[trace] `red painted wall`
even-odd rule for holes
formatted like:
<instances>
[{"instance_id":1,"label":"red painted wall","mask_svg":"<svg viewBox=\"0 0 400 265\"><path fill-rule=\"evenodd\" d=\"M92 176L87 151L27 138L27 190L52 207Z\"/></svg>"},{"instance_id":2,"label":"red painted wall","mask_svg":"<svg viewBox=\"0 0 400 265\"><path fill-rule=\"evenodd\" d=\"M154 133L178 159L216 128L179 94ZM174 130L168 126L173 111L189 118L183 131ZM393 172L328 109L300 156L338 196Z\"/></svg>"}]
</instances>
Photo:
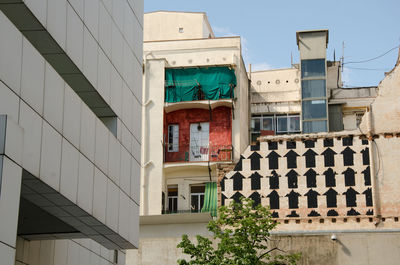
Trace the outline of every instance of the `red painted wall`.
<instances>
[{"instance_id":1,"label":"red painted wall","mask_svg":"<svg viewBox=\"0 0 400 265\"><path fill-rule=\"evenodd\" d=\"M168 152L166 148L165 162L171 162L184 161L188 156L190 141L190 123L209 122L210 125L209 130L209 137L210 147L213 152L221 149L220 154L209 157L211 161L224 160L230 155L228 151L221 150L231 146L232 142L232 119L231 108L225 107L219 107L211 110L211 121L210 118L210 111L203 109L188 109L180 110L169 113L165 113L164 126L164 139L168 142L168 125L173 124L179 124L179 152Z\"/></svg>"}]
</instances>

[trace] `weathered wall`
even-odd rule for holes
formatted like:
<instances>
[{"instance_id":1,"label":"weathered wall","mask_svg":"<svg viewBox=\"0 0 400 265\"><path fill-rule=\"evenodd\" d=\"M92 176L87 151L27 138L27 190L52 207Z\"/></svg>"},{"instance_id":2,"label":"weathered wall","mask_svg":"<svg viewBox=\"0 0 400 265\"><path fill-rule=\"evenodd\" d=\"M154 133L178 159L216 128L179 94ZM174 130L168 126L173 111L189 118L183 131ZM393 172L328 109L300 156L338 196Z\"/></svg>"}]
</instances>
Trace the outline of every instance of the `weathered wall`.
<instances>
[{"instance_id":1,"label":"weathered wall","mask_svg":"<svg viewBox=\"0 0 400 265\"><path fill-rule=\"evenodd\" d=\"M44 240L28 241L18 236L17 243L15 265L87 265L91 264L106 265L126 265L126 256L125 251L119 251L109 250L92 240L88 239L71 239L49 240Z\"/></svg>"},{"instance_id":2,"label":"weathered wall","mask_svg":"<svg viewBox=\"0 0 400 265\"><path fill-rule=\"evenodd\" d=\"M337 241L332 241L330 233L320 234L304 234L282 235L274 234L271 238L270 246L279 248L290 253L301 253L302 255L298 265L363 265L367 264L386 265L397 265L400 257L398 250L400 246L400 232L395 232L391 233L336 233ZM176 236L177 237L159 238L141 238L139 250L127 250L127 265L164 265L175 264L178 259L185 257L180 250L175 247L180 241L182 237ZM194 240L193 235L189 239ZM281 252L275 251L276 255Z\"/></svg>"},{"instance_id":3,"label":"weathered wall","mask_svg":"<svg viewBox=\"0 0 400 265\"><path fill-rule=\"evenodd\" d=\"M179 178L187 178L192 176L197 180L209 179L207 164L193 170L184 165L182 170L171 168L163 162L164 144L164 128L161 117L164 113L164 79L165 68L172 67L203 67L219 65L229 65L234 68L238 84L234 91L237 99L233 101L234 109L234 114L230 115L232 130L232 144L235 148L233 157L238 157L248 144L248 80L241 56L241 46L239 37L187 40L144 42L145 69L144 76L143 123L143 143L142 154L143 160L141 190L141 201L145 204L141 208L141 215L161 214L161 194L165 190L167 182L177 183Z\"/></svg>"},{"instance_id":4,"label":"weathered wall","mask_svg":"<svg viewBox=\"0 0 400 265\"><path fill-rule=\"evenodd\" d=\"M177 39L189 39L208 38L210 34L213 38L214 35L206 17L205 13L183 12L177 12L159 11L157 12L148 13L144 15L144 41L176 40Z\"/></svg>"},{"instance_id":5,"label":"weathered wall","mask_svg":"<svg viewBox=\"0 0 400 265\"><path fill-rule=\"evenodd\" d=\"M281 140L263 142L258 146L249 147L243 154L243 158L237 165L234 170L225 175L219 182L221 189L221 205L228 204L232 200L238 200L242 196L251 198L260 204L270 206L276 218L297 218L372 215L373 210L368 141L362 140L358 137L335 137L329 138L307 138L309 141Z\"/></svg>"},{"instance_id":6,"label":"weathered wall","mask_svg":"<svg viewBox=\"0 0 400 265\"><path fill-rule=\"evenodd\" d=\"M372 120L371 125L372 133L376 134L385 133L398 133L400 130L400 70L400 52L399 54L399 58L397 63L395 67L380 83L378 87L378 94L371 107ZM369 130L368 121L369 118L368 115L364 115L362 122L360 125L360 130L365 133Z\"/></svg>"},{"instance_id":7,"label":"weathered wall","mask_svg":"<svg viewBox=\"0 0 400 265\"><path fill-rule=\"evenodd\" d=\"M296 68L291 68L287 69L281 69L262 71L252 72L251 75L252 82L251 86L251 110L252 114L261 113L301 113L301 108L300 104L301 94L300 70Z\"/></svg>"},{"instance_id":8,"label":"weathered wall","mask_svg":"<svg viewBox=\"0 0 400 265\"><path fill-rule=\"evenodd\" d=\"M177 124L179 125L179 152L168 152L166 147L165 158L165 162L185 161L185 157L190 157L184 153L188 153L190 148L190 126L192 123L209 122L209 147L211 151L218 151L218 147L222 147L226 148L232 145L232 118L231 109L227 107L219 107L212 110L210 116L210 110L198 109L187 109L171 112L166 114L165 121L164 135L167 143L168 141L168 125ZM218 156L216 157L210 157L211 160L217 160Z\"/></svg>"}]
</instances>

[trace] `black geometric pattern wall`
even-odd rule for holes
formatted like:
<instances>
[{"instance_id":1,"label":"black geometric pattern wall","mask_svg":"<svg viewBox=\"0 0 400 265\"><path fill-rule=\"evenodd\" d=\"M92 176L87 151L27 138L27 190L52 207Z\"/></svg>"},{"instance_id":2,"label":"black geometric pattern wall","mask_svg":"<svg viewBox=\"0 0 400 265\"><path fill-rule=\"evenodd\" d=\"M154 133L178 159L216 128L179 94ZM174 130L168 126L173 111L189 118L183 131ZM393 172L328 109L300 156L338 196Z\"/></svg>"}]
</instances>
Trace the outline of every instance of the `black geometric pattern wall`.
<instances>
[{"instance_id":1,"label":"black geometric pattern wall","mask_svg":"<svg viewBox=\"0 0 400 265\"><path fill-rule=\"evenodd\" d=\"M239 163L235 166L234 170L228 173L220 180L221 204L226 205L232 200L239 201L241 196L253 199L256 204L261 204L270 207L274 217L279 218L304 218L308 217L373 215L373 205L368 140L362 140L358 137L347 136L332 138L318 138L312 139L262 142L258 145L249 147L241 156Z\"/></svg>"}]
</instances>

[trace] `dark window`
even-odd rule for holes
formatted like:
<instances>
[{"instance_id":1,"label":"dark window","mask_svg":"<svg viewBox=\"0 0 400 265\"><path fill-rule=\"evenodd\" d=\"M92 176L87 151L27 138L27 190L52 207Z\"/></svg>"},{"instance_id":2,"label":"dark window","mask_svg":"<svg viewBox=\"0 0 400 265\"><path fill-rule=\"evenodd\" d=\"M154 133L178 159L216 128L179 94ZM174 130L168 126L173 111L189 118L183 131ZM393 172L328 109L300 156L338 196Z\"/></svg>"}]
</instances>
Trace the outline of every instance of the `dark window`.
<instances>
[{"instance_id":1,"label":"dark window","mask_svg":"<svg viewBox=\"0 0 400 265\"><path fill-rule=\"evenodd\" d=\"M168 128L168 152L178 152L179 150L179 125L175 124L173 125L169 125Z\"/></svg>"},{"instance_id":2,"label":"dark window","mask_svg":"<svg viewBox=\"0 0 400 265\"><path fill-rule=\"evenodd\" d=\"M327 117L326 108L326 100L305 100L307 101L303 101L302 105L303 115L303 119L324 119Z\"/></svg>"},{"instance_id":3,"label":"dark window","mask_svg":"<svg viewBox=\"0 0 400 265\"><path fill-rule=\"evenodd\" d=\"M178 187L176 186L172 187L169 187L168 190L168 212L172 213L176 213L178 209L177 204L178 206Z\"/></svg>"},{"instance_id":4,"label":"dark window","mask_svg":"<svg viewBox=\"0 0 400 265\"><path fill-rule=\"evenodd\" d=\"M301 76L302 78L313 77L324 77L325 75L325 59L312 59L310 60L302 60L301 63Z\"/></svg>"},{"instance_id":5,"label":"dark window","mask_svg":"<svg viewBox=\"0 0 400 265\"><path fill-rule=\"evenodd\" d=\"M326 132L327 130L327 121L325 120L321 121L304 121L303 124L303 131L304 133L321 132Z\"/></svg>"},{"instance_id":6,"label":"dark window","mask_svg":"<svg viewBox=\"0 0 400 265\"><path fill-rule=\"evenodd\" d=\"M303 99L306 98L317 98L326 97L326 83L325 79L320 79L322 80L303 80L302 83L302 95Z\"/></svg>"},{"instance_id":7,"label":"dark window","mask_svg":"<svg viewBox=\"0 0 400 265\"><path fill-rule=\"evenodd\" d=\"M205 185L196 186L198 185L194 186L191 186L191 212L200 212L203 206L204 202Z\"/></svg>"}]
</instances>

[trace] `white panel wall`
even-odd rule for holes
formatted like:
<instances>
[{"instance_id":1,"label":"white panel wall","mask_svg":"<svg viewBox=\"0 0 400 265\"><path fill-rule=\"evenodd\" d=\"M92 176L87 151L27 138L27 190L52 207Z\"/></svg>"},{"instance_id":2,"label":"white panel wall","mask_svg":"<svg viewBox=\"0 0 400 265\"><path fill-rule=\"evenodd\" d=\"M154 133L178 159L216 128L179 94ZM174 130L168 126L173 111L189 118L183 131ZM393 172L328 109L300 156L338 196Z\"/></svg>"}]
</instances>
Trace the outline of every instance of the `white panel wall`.
<instances>
[{"instance_id":1,"label":"white panel wall","mask_svg":"<svg viewBox=\"0 0 400 265\"><path fill-rule=\"evenodd\" d=\"M46 62L45 76L44 99L44 110L43 116L58 132L62 133L63 119L63 114L64 92L64 81L50 65Z\"/></svg>"},{"instance_id":2,"label":"white panel wall","mask_svg":"<svg viewBox=\"0 0 400 265\"><path fill-rule=\"evenodd\" d=\"M24 137L23 144L24 142L23 155L23 160L22 165L26 170L35 175L39 177L40 155L41 144L42 126L42 120L38 114L31 109L31 108L21 100L20 105L20 113L19 124L24 130Z\"/></svg>"},{"instance_id":3,"label":"white panel wall","mask_svg":"<svg viewBox=\"0 0 400 265\"><path fill-rule=\"evenodd\" d=\"M66 197L73 202L77 204L77 195L78 179L79 157L79 151L65 139L63 139L62 144L62 152L61 169L60 192Z\"/></svg>"},{"instance_id":4,"label":"white panel wall","mask_svg":"<svg viewBox=\"0 0 400 265\"><path fill-rule=\"evenodd\" d=\"M46 122L43 122L42 143L41 152L40 175L40 179L59 192L60 178L61 152L62 136L52 127Z\"/></svg>"},{"instance_id":5,"label":"white panel wall","mask_svg":"<svg viewBox=\"0 0 400 265\"><path fill-rule=\"evenodd\" d=\"M65 50L66 46L66 33L67 25L66 27L67 15L67 2L63 0L51 0L53 1L48 1L47 6L47 29L51 35L55 38L60 46Z\"/></svg>"},{"instance_id":6,"label":"white panel wall","mask_svg":"<svg viewBox=\"0 0 400 265\"><path fill-rule=\"evenodd\" d=\"M4 85L4 83L0 82L0 113L3 114L7 115L7 117L12 119L16 122L18 121L19 109L19 98L14 92Z\"/></svg>"},{"instance_id":7,"label":"white panel wall","mask_svg":"<svg viewBox=\"0 0 400 265\"><path fill-rule=\"evenodd\" d=\"M13 261L9 265L14 265L14 254L16 251L15 264L18 265L98 265L111 265L116 264L121 265L125 264L125 253L120 251L117 252L118 258L118 263L114 263L114 251L105 249L94 241L87 239L63 240L53 240L31 241L27 241L20 237L17 237L17 248L14 252L3 249L0 242L0 252L2 259L2 264L8 265L8 263L3 263L7 258Z\"/></svg>"},{"instance_id":8,"label":"white panel wall","mask_svg":"<svg viewBox=\"0 0 400 265\"><path fill-rule=\"evenodd\" d=\"M2 172L2 184L0 202L0 213L1 217L0 230L0 246L3 244L13 247L16 245L16 236L18 215L19 203L19 194L21 187L21 181L22 171L21 167L17 165L11 160L7 157L2 155L0 159L4 160L3 161Z\"/></svg>"},{"instance_id":9,"label":"white panel wall","mask_svg":"<svg viewBox=\"0 0 400 265\"><path fill-rule=\"evenodd\" d=\"M15 92L19 95L20 93L21 69L22 55L22 36L20 33L6 17L2 13L0 16L0 36L3 36L0 45L0 79L9 87Z\"/></svg>"},{"instance_id":10,"label":"white panel wall","mask_svg":"<svg viewBox=\"0 0 400 265\"><path fill-rule=\"evenodd\" d=\"M142 31L143 1L113 1L89 0L85 1L47 0L28 0L23 1L100 94L118 115L118 139L113 135L57 73L0 11L0 78L0 114L6 113L24 129L23 141L22 167L37 177L117 232L123 233L123 237L137 244L138 238L138 207L139 203L141 122L142 54ZM62 265L66 254L61 250L65 243L42 243L49 253L54 253L54 259ZM46 264L50 261L39 257L45 254L36 252L42 247L40 241L38 245L32 244L30 264ZM98 258L83 254L82 259L76 264L89 264Z\"/></svg>"},{"instance_id":11,"label":"white panel wall","mask_svg":"<svg viewBox=\"0 0 400 265\"><path fill-rule=\"evenodd\" d=\"M0 214L1 218L0 227L0 250L1 264L8 265L14 265L16 241L18 217L19 201L19 195L21 187L22 170L21 167L16 164L6 156L2 155L0 157L2 161L2 168L0 168L0 174L2 174L1 182L0 205Z\"/></svg>"},{"instance_id":12,"label":"white panel wall","mask_svg":"<svg viewBox=\"0 0 400 265\"><path fill-rule=\"evenodd\" d=\"M34 110L40 114L42 114L43 110L43 100L44 78L45 65L43 57L39 53L32 45L30 42L25 39L23 42L22 74L21 81L21 96Z\"/></svg>"}]
</instances>

